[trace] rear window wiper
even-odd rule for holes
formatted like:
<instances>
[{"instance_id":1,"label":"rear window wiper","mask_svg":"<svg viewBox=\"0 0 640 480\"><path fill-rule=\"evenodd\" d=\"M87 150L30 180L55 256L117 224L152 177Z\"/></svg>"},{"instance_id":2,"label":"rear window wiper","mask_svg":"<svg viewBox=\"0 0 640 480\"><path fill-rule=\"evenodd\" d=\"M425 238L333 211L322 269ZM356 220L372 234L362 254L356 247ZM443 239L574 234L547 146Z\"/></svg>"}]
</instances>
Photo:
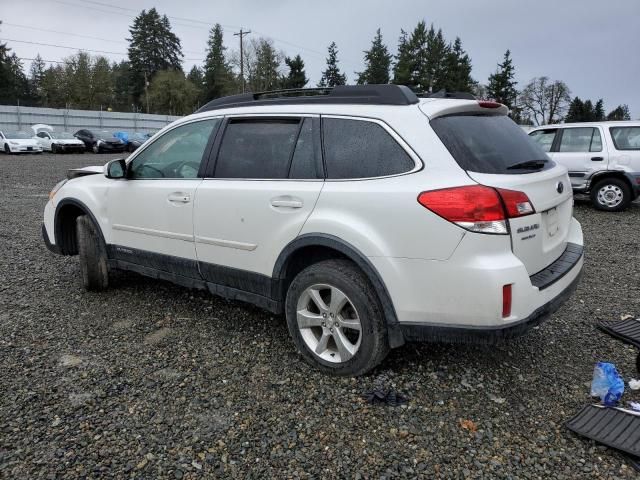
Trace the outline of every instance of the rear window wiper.
<instances>
[{"instance_id":1,"label":"rear window wiper","mask_svg":"<svg viewBox=\"0 0 640 480\"><path fill-rule=\"evenodd\" d=\"M507 167L507 170L516 169L534 169L534 170L543 168L545 164L549 162L549 160L543 159L537 160L530 160L514 164Z\"/></svg>"}]
</instances>

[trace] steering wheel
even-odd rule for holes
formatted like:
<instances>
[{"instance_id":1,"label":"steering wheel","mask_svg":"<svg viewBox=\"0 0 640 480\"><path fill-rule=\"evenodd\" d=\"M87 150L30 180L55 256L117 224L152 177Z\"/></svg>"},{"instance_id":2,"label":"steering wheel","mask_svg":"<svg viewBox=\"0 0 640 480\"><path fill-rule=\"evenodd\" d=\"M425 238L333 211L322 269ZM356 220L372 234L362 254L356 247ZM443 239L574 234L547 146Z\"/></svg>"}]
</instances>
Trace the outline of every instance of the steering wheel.
<instances>
[{"instance_id":1,"label":"steering wheel","mask_svg":"<svg viewBox=\"0 0 640 480\"><path fill-rule=\"evenodd\" d=\"M198 162L188 161L184 161L182 162L175 162L167 167L167 168L175 173L177 178L186 178L182 171L186 167L193 169L197 173L199 169L200 165Z\"/></svg>"},{"instance_id":2,"label":"steering wheel","mask_svg":"<svg viewBox=\"0 0 640 480\"><path fill-rule=\"evenodd\" d=\"M153 166L146 164L142 164L139 168L146 169L144 168L152 170L160 174L161 177L166 177L165 173L161 170Z\"/></svg>"}]
</instances>

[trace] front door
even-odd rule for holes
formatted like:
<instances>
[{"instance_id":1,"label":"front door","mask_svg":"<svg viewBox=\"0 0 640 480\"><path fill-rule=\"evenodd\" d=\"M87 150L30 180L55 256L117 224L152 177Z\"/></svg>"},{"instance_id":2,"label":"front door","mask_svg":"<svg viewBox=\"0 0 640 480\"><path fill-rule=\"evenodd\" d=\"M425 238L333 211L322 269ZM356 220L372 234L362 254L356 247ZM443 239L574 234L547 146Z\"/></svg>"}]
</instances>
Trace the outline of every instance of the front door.
<instances>
[{"instance_id":1,"label":"front door","mask_svg":"<svg viewBox=\"0 0 640 480\"><path fill-rule=\"evenodd\" d=\"M209 282L268 296L270 285L269 281L276 259L285 246L297 236L314 207L323 185L323 174L320 151L319 120L311 116L272 117L228 117L221 139L216 160L195 194L194 229L196 250L202 275Z\"/></svg>"},{"instance_id":2,"label":"front door","mask_svg":"<svg viewBox=\"0 0 640 480\"><path fill-rule=\"evenodd\" d=\"M206 119L183 124L165 132L136 154L128 164L127 179L113 181L113 185L108 189L107 216L111 221L111 255L116 259L185 276L199 277L198 273L193 236L193 204L197 187L202 180L198 172L220 119Z\"/></svg>"}]
</instances>

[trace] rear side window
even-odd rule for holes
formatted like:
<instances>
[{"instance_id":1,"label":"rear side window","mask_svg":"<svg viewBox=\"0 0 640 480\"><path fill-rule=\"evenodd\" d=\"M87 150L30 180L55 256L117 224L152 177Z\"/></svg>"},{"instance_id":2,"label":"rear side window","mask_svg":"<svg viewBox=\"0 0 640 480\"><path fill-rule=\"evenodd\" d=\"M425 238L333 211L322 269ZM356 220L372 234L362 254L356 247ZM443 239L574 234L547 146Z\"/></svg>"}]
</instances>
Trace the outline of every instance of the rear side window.
<instances>
[{"instance_id":1,"label":"rear side window","mask_svg":"<svg viewBox=\"0 0 640 480\"><path fill-rule=\"evenodd\" d=\"M479 173L494 174L519 174L535 172L550 168L555 165L537 143L531 141L525 132L507 116L471 115L451 115L437 118L431 121L431 126L458 164L465 170Z\"/></svg>"},{"instance_id":2,"label":"rear side window","mask_svg":"<svg viewBox=\"0 0 640 480\"><path fill-rule=\"evenodd\" d=\"M322 178L323 174L320 170L319 158L319 152L317 156L316 154L319 150L319 136L314 135L313 122L312 118L305 118L297 140L296 145L292 160L289 174L289 178L296 179L313 179Z\"/></svg>"},{"instance_id":3,"label":"rear side window","mask_svg":"<svg viewBox=\"0 0 640 480\"><path fill-rule=\"evenodd\" d=\"M364 120L359 120L332 118L322 118L324 154L327 179L350 179L380 177L405 173L412 170L415 166L415 162L385 129L376 123Z\"/></svg>"},{"instance_id":4,"label":"rear side window","mask_svg":"<svg viewBox=\"0 0 640 480\"><path fill-rule=\"evenodd\" d=\"M236 119L229 122L225 129L215 169L215 178L272 179L283 179L288 177L289 167L300 126L300 121L296 119L261 120L257 119Z\"/></svg>"},{"instance_id":5,"label":"rear side window","mask_svg":"<svg viewBox=\"0 0 640 480\"><path fill-rule=\"evenodd\" d=\"M530 133L529 136L532 140L536 142L544 152L550 152L555 138L556 137L557 129L547 129L545 130L538 130Z\"/></svg>"},{"instance_id":6,"label":"rear side window","mask_svg":"<svg viewBox=\"0 0 640 480\"><path fill-rule=\"evenodd\" d=\"M598 129L591 127L581 127L577 128L567 128L563 129L561 141L560 140L559 152L596 152L602 150L602 146L601 137Z\"/></svg>"},{"instance_id":7,"label":"rear side window","mask_svg":"<svg viewBox=\"0 0 640 480\"><path fill-rule=\"evenodd\" d=\"M640 150L640 126L635 126L633 127L610 127L610 131L614 145L617 150Z\"/></svg>"}]
</instances>

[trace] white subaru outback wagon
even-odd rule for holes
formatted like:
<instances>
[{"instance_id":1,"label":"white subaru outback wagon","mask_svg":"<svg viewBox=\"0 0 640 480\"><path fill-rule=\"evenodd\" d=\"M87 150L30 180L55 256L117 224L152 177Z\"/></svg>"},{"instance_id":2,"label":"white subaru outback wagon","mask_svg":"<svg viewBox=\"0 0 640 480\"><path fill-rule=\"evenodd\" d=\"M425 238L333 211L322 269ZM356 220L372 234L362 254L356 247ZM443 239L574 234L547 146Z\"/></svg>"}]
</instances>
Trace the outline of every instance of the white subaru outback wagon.
<instances>
[{"instance_id":1,"label":"white subaru outback wagon","mask_svg":"<svg viewBox=\"0 0 640 480\"><path fill-rule=\"evenodd\" d=\"M69 172L68 179L55 186L44 212L43 237L49 249L61 255L79 255L84 286L93 291L108 287L110 270L123 269L258 305L276 313L284 313L295 345L305 359L325 372L346 375L363 374L381 362L390 349L412 340L493 343L521 335L557 309L576 287L583 264L582 228L573 217L572 187L565 167L555 164L507 115L507 108L499 103L476 101L472 96L444 94L421 99L405 86L372 85L292 92L245 94L214 100L194 114L170 124L127 159Z\"/></svg>"}]
</instances>

